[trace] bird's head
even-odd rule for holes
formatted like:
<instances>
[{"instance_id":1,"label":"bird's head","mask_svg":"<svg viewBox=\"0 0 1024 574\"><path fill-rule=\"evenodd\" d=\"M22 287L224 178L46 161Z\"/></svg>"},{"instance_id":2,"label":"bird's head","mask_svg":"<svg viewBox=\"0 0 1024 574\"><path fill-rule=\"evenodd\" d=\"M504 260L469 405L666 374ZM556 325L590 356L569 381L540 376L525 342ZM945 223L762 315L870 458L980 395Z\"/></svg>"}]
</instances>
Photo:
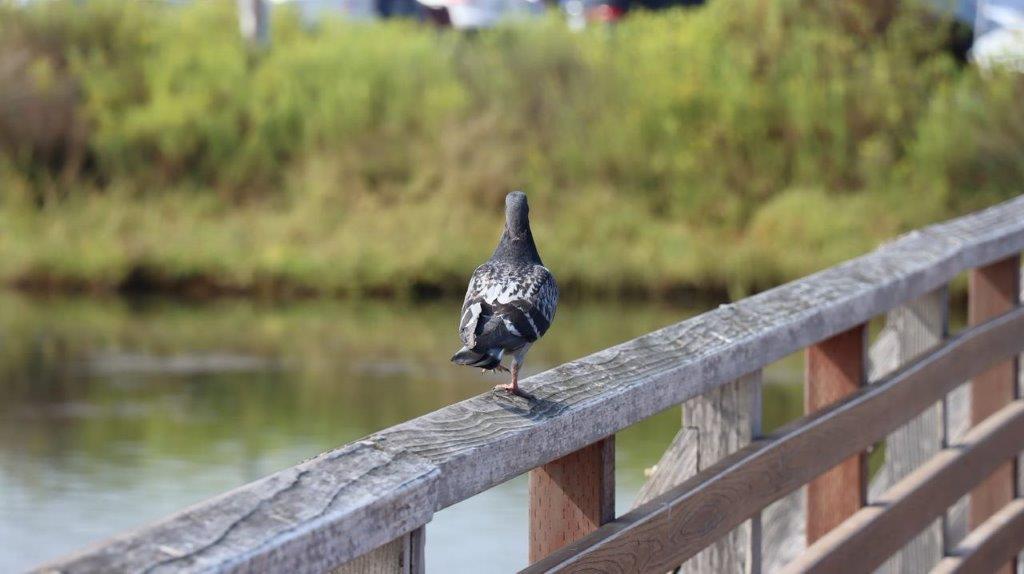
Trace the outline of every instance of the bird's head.
<instances>
[{"instance_id":1,"label":"bird's head","mask_svg":"<svg viewBox=\"0 0 1024 574\"><path fill-rule=\"evenodd\" d=\"M513 238L523 238L529 231L529 208L526 194L521 191L513 191L506 196L506 207L505 211L506 215L506 229Z\"/></svg>"}]
</instances>

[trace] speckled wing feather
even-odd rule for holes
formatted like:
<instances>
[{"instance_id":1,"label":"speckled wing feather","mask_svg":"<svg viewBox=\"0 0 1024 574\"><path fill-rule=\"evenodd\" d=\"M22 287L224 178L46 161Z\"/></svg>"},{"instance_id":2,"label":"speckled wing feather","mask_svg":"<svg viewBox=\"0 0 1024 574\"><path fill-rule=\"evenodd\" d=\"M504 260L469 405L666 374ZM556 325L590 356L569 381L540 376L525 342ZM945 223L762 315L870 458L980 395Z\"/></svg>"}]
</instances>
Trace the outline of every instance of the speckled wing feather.
<instances>
[{"instance_id":1,"label":"speckled wing feather","mask_svg":"<svg viewBox=\"0 0 1024 574\"><path fill-rule=\"evenodd\" d=\"M478 267L471 278L462 309L462 317L460 323L460 339L470 349L506 348L511 349L536 341L547 331L553 319L557 305L558 289L552 274L542 265L512 265L490 261Z\"/></svg>"}]
</instances>

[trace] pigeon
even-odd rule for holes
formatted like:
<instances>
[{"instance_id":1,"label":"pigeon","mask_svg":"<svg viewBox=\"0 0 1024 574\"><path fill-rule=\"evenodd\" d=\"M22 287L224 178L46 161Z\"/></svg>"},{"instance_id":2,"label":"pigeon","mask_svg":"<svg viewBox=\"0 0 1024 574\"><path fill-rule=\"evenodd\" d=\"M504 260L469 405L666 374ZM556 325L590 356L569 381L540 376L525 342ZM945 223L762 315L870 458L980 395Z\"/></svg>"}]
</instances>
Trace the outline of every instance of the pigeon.
<instances>
[{"instance_id":1,"label":"pigeon","mask_svg":"<svg viewBox=\"0 0 1024 574\"><path fill-rule=\"evenodd\" d=\"M559 294L554 277L542 262L533 238L528 217L529 210L526 194L519 190L506 195L504 229L497 246L489 260L476 268L471 277L462 308L459 332L463 346L450 360L457 364L511 373L510 383L494 387L512 394L522 395L518 382L518 376L526 354L532 345L546 333L554 317ZM512 357L510 368L503 367L501 362L506 353Z\"/></svg>"}]
</instances>

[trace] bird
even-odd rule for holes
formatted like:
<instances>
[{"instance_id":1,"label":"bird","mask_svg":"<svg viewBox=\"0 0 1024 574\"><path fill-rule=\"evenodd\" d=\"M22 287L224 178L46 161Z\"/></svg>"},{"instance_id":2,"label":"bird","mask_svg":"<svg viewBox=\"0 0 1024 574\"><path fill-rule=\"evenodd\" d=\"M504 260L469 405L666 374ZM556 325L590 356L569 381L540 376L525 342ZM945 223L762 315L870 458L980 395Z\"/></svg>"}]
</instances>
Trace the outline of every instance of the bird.
<instances>
[{"instance_id":1,"label":"bird","mask_svg":"<svg viewBox=\"0 0 1024 574\"><path fill-rule=\"evenodd\" d=\"M497 246L489 259L475 269L470 279L462 308L459 330L462 346L450 360L457 364L510 373L510 382L493 388L524 397L518 379L525 357L532 345L546 333L554 319L559 293L555 278L542 262L531 231L527 195L520 191L508 193L505 202L505 224ZM501 365L504 355L512 356L509 369Z\"/></svg>"}]
</instances>

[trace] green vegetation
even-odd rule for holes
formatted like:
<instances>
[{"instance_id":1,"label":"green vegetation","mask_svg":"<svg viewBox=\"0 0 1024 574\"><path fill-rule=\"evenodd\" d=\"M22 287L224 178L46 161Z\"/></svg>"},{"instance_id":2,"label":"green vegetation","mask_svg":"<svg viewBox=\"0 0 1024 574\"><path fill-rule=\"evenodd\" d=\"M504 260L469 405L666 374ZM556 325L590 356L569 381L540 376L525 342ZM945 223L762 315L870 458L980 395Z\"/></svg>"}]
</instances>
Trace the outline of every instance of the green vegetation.
<instances>
[{"instance_id":1,"label":"green vegetation","mask_svg":"<svg viewBox=\"0 0 1024 574\"><path fill-rule=\"evenodd\" d=\"M976 71L955 61L945 48L951 28L906 2L892 18L870 23L833 2L800 0L715 0L703 9L632 16L619 27L573 34L554 18L468 36L400 22L373 25L326 22L310 31L285 10L276 13L270 50L251 49L237 37L233 2L202 2L188 8L144 2L42 2L27 8L0 7L0 283L100 290L135 287L272 293L375 294L458 293L473 266L488 254L500 228L501 199L511 188L529 191L541 252L567 292L664 294L682 288L744 292L783 281L861 253L900 232L1017 195L1024 177L1023 77Z\"/></svg>"}]
</instances>

